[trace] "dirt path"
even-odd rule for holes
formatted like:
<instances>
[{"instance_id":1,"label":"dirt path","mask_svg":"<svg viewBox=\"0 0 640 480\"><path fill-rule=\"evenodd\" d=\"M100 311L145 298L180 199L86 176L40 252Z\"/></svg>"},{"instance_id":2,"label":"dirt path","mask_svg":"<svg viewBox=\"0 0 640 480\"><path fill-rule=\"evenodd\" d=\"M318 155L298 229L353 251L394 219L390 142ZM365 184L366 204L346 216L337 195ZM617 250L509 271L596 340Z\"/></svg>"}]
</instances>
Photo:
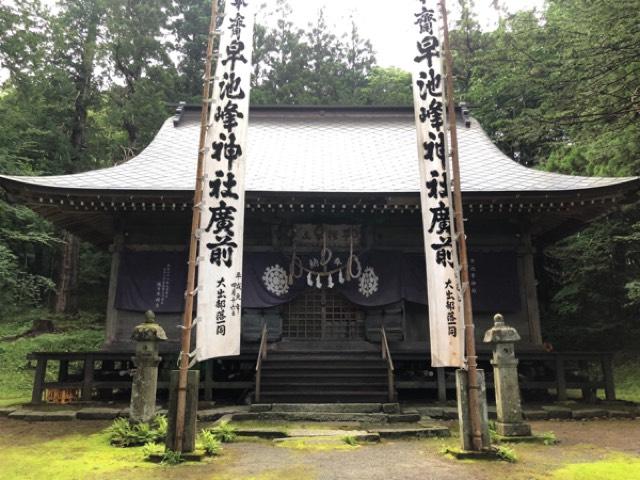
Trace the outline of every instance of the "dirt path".
<instances>
[{"instance_id":1,"label":"dirt path","mask_svg":"<svg viewBox=\"0 0 640 480\"><path fill-rule=\"evenodd\" d=\"M239 442L225 445L223 455L200 464L188 464L175 467L156 466L141 461L141 449L117 449L108 446L103 431L109 422L41 422L31 423L0 418L0 479L35 479L58 480L88 479L131 480L139 479L268 480L425 480L429 479L448 480L471 478L475 480L511 479L578 478L574 477L553 476L552 472L569 464L598 461L617 456L638 464L637 475L626 473L622 476L600 477L578 477L587 480L594 478L611 478L617 480L640 480L640 421L604 420L584 422L533 422L535 432L553 431L561 442L558 446L518 445L514 447L519 457L516 464L500 462L461 462L442 456L439 452L444 443L457 446L457 439L438 440L387 441L376 445L349 446L339 441L332 447L320 448L314 446L282 447L266 441Z\"/></svg>"}]
</instances>

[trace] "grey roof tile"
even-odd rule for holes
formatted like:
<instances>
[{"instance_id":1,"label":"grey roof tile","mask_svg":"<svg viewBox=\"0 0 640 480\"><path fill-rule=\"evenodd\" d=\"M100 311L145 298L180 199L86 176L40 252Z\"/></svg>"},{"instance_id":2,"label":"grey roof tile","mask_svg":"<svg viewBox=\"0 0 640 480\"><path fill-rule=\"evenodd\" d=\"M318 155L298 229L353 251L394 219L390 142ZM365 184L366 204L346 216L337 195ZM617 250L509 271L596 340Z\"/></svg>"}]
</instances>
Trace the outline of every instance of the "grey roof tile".
<instances>
[{"instance_id":1,"label":"grey roof tile","mask_svg":"<svg viewBox=\"0 0 640 480\"><path fill-rule=\"evenodd\" d=\"M265 192L417 192L419 183L415 127L412 115L386 112L352 113L315 111L308 113L274 111L251 112L247 161L247 190ZM0 177L32 185L64 189L178 191L190 190L194 188L197 145L199 133L199 115L187 113L176 128L171 119L166 120L151 144L134 158L117 166L72 175L29 177L4 176ZM614 185L633 180L637 177L586 177L565 175L526 168L507 157L493 144L477 122L472 119L470 128L458 127L462 189L468 192L518 192L527 191L544 192L589 189Z\"/></svg>"}]
</instances>

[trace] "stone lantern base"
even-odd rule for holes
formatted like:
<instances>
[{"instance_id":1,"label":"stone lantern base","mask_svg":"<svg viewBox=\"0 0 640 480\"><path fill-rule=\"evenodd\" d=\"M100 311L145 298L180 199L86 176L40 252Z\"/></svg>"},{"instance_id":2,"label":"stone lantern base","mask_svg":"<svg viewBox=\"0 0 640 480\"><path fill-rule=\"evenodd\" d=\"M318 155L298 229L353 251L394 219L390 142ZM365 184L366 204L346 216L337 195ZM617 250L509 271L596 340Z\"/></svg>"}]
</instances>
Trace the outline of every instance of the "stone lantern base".
<instances>
[{"instance_id":1,"label":"stone lantern base","mask_svg":"<svg viewBox=\"0 0 640 480\"><path fill-rule=\"evenodd\" d=\"M499 435L506 436L531 436L532 434L531 428L529 424L523 422L513 423L504 423L497 421L495 423L496 427L496 431Z\"/></svg>"}]
</instances>

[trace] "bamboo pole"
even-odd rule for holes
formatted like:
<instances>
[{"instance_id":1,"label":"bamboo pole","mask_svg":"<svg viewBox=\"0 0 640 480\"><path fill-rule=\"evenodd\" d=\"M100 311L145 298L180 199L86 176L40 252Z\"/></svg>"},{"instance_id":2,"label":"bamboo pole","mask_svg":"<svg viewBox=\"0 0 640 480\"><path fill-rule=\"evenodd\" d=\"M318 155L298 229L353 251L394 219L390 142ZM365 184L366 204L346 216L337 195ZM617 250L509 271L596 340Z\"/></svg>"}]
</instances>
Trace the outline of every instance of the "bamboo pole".
<instances>
[{"instance_id":1,"label":"bamboo pole","mask_svg":"<svg viewBox=\"0 0 640 480\"><path fill-rule=\"evenodd\" d=\"M192 321L193 311L193 301L195 294L195 281L198 246L197 232L200 222L200 204L202 200L203 190L204 164L205 146L209 115L210 95L210 90L212 78L211 72L214 40L217 24L217 0L211 0L211 15L209 27L202 96L201 121L198 151L197 171L193 205L191 234L190 238L187 283L185 298L185 308L183 316L183 326L181 340L181 349L179 361L178 393L177 397L175 439L174 450L182 453L185 422L187 383L190 358Z\"/></svg>"},{"instance_id":2,"label":"bamboo pole","mask_svg":"<svg viewBox=\"0 0 640 480\"><path fill-rule=\"evenodd\" d=\"M445 55L447 104L450 135L451 164L453 176L453 191L455 224L461 272L460 272L463 294L463 302L465 329L465 342L467 365L467 375L469 418L472 434L472 441L473 449L477 451L482 450L483 446L477 366L477 359L475 341L475 329L473 318L471 292L469 278L467 248L463 217L462 193L461 191L455 106L453 91L453 64L450 47L446 4L446 0L441 0L440 4L443 24L443 47Z\"/></svg>"}]
</instances>

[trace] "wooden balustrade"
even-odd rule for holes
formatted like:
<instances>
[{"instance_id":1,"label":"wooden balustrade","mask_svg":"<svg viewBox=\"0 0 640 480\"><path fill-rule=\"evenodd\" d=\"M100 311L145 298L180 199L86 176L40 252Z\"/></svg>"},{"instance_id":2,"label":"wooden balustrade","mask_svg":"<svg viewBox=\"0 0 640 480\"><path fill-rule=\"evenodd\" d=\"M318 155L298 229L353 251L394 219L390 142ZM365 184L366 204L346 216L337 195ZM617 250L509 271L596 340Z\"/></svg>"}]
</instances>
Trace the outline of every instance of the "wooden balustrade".
<instances>
[{"instance_id":1,"label":"wooden balustrade","mask_svg":"<svg viewBox=\"0 0 640 480\"><path fill-rule=\"evenodd\" d=\"M394 402L396 399L395 385L394 378L394 366L389 346L385 329L381 326L381 347L382 359L386 361L387 365L388 387L388 398L389 402Z\"/></svg>"},{"instance_id":2,"label":"wooden balustrade","mask_svg":"<svg viewBox=\"0 0 640 480\"><path fill-rule=\"evenodd\" d=\"M268 344L267 340L268 334L266 322L263 326L257 360L256 363L256 369L255 392L255 401L257 404L260 400L261 392L261 383L262 365L263 359L267 358L267 348Z\"/></svg>"}]
</instances>

